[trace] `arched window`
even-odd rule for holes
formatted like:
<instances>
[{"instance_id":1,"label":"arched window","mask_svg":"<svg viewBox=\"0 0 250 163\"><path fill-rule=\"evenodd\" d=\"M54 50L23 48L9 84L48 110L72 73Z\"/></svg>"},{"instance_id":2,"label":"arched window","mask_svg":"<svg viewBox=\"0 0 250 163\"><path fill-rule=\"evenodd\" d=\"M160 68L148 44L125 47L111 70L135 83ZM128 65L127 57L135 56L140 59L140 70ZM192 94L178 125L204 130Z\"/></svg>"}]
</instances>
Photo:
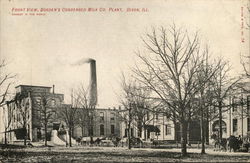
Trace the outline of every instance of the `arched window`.
<instances>
[{"instance_id":1,"label":"arched window","mask_svg":"<svg viewBox=\"0 0 250 163\"><path fill-rule=\"evenodd\" d=\"M216 132L217 131L218 133L219 129L219 120L217 120L213 123L212 128L213 132ZM223 120L222 122L222 131L225 132L226 132L226 124Z\"/></svg>"}]
</instances>

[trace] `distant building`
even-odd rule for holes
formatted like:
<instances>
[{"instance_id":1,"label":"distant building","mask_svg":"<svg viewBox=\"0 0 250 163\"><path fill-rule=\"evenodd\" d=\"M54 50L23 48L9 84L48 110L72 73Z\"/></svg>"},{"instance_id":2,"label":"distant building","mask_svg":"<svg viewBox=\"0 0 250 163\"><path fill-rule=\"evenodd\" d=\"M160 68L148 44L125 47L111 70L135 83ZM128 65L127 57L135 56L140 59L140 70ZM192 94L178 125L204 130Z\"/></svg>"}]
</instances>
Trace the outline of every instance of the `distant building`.
<instances>
[{"instance_id":1,"label":"distant building","mask_svg":"<svg viewBox=\"0 0 250 163\"><path fill-rule=\"evenodd\" d=\"M232 135L237 136L250 137L250 81L245 83L240 83L241 87L238 86L233 93L228 99L224 101L222 116L222 137L227 138ZM130 134L134 137L139 137L145 140L180 140L181 135L180 126L178 122L175 123L171 120L166 115L162 113L158 113L151 111L147 111L143 119L145 124L142 128L142 133L140 134L138 126L134 119L131 123L131 129ZM204 122L205 128L205 140L208 141L211 139L211 135L216 134L218 137L219 133L219 129L218 108L213 107L216 116L209 120ZM188 131L188 141L195 142L201 141L201 136L200 121L197 116L196 120L192 120L189 124ZM122 124L121 135L123 137L127 137L128 131L128 123L125 117ZM128 111L123 111L121 114L128 115Z\"/></svg>"},{"instance_id":2,"label":"distant building","mask_svg":"<svg viewBox=\"0 0 250 163\"><path fill-rule=\"evenodd\" d=\"M82 127L81 128L78 124L75 128L74 131L74 137L86 137L90 135L90 133L89 132L93 132L91 135L93 135L93 137L106 137L115 136L120 137L121 120L118 114L118 110L114 108L115 109L108 109L96 108L94 109L93 124L92 129L89 131L89 129L87 125L87 123Z\"/></svg>"},{"instance_id":3,"label":"distant building","mask_svg":"<svg viewBox=\"0 0 250 163\"><path fill-rule=\"evenodd\" d=\"M175 128L173 121L170 120L166 114L161 113L157 113L150 111L146 111L144 118L143 116L143 121L144 125L141 126L141 132L136 121L137 120L132 120L130 130L130 135L133 137L138 137L144 140L174 140L175 138ZM120 116L124 118L123 119L121 134L121 137L128 137L128 119L127 114L128 116L128 111L120 110Z\"/></svg>"},{"instance_id":4,"label":"distant building","mask_svg":"<svg viewBox=\"0 0 250 163\"><path fill-rule=\"evenodd\" d=\"M145 140L151 140L149 139L158 140L174 140L175 138L175 127L173 121L170 120L167 115L162 113L158 113L148 112L146 115L145 119L149 120L148 121L142 131L142 135L141 138Z\"/></svg>"},{"instance_id":5,"label":"distant building","mask_svg":"<svg viewBox=\"0 0 250 163\"><path fill-rule=\"evenodd\" d=\"M230 136L231 135L245 137L248 135L249 138L250 136L250 82L242 82L237 85L237 89L234 92L232 96L228 97L227 104L228 106L223 114L222 128L223 132L222 136L225 138ZM214 133L218 133L219 129L219 121L220 120L216 119L210 123L210 135Z\"/></svg>"}]
</instances>

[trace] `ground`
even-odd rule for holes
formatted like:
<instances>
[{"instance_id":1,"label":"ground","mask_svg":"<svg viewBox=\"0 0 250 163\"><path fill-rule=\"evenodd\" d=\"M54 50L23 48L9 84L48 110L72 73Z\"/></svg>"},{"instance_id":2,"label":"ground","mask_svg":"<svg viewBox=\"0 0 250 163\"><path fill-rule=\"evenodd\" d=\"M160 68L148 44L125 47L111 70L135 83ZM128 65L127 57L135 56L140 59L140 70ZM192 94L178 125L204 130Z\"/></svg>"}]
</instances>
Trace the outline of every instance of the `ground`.
<instances>
[{"instance_id":1,"label":"ground","mask_svg":"<svg viewBox=\"0 0 250 163\"><path fill-rule=\"evenodd\" d=\"M162 149L140 148L135 148L131 150L125 148L119 147L69 147L31 147L33 148L11 149L1 149L0 162L32 162L55 163L63 162L65 163L72 162L76 163L81 162L250 162L250 153L244 153L222 152L216 152L211 149L206 150L207 154L203 155L200 154L200 149L194 148L188 150L189 154L188 157L182 157L179 149L175 148L171 149Z\"/></svg>"}]
</instances>

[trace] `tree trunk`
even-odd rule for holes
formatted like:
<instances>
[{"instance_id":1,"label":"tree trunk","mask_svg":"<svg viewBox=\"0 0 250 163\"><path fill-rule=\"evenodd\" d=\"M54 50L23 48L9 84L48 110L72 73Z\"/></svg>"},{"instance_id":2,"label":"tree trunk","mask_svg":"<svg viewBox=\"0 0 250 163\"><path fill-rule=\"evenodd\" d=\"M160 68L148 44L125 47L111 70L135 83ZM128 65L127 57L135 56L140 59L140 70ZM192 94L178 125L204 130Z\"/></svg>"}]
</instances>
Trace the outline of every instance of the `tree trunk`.
<instances>
[{"instance_id":1,"label":"tree trunk","mask_svg":"<svg viewBox=\"0 0 250 163\"><path fill-rule=\"evenodd\" d=\"M24 146L28 145L27 144L27 130L25 126L24 129L25 130L24 133Z\"/></svg>"},{"instance_id":2,"label":"tree trunk","mask_svg":"<svg viewBox=\"0 0 250 163\"><path fill-rule=\"evenodd\" d=\"M205 154L205 142L204 127L204 119L203 106L201 102L202 107L201 105L201 120L200 124L201 132L201 143L202 145L201 154Z\"/></svg>"},{"instance_id":3,"label":"tree trunk","mask_svg":"<svg viewBox=\"0 0 250 163\"><path fill-rule=\"evenodd\" d=\"M6 133L7 129L5 129L4 139L5 141L4 140L5 144L6 146L7 144L7 131Z\"/></svg>"},{"instance_id":4,"label":"tree trunk","mask_svg":"<svg viewBox=\"0 0 250 163\"><path fill-rule=\"evenodd\" d=\"M143 124L144 128L144 138L146 142L147 138L146 132L147 132L145 128L146 127L145 123Z\"/></svg>"},{"instance_id":5,"label":"tree trunk","mask_svg":"<svg viewBox=\"0 0 250 163\"><path fill-rule=\"evenodd\" d=\"M75 124L72 124L71 135L74 139L74 127L75 129L74 125Z\"/></svg>"},{"instance_id":6,"label":"tree trunk","mask_svg":"<svg viewBox=\"0 0 250 163\"><path fill-rule=\"evenodd\" d=\"M191 146L190 137L190 121L189 119L187 126L187 143L190 147Z\"/></svg>"},{"instance_id":7,"label":"tree trunk","mask_svg":"<svg viewBox=\"0 0 250 163\"><path fill-rule=\"evenodd\" d=\"M131 149L131 134L130 136L131 132L131 123L129 119L128 128L128 149Z\"/></svg>"},{"instance_id":8,"label":"tree trunk","mask_svg":"<svg viewBox=\"0 0 250 163\"><path fill-rule=\"evenodd\" d=\"M186 146L187 142L186 137L187 139L187 122L186 121L182 121L180 128L181 126L181 150L182 156L187 156L187 147Z\"/></svg>"},{"instance_id":9,"label":"tree trunk","mask_svg":"<svg viewBox=\"0 0 250 163\"><path fill-rule=\"evenodd\" d=\"M71 134L72 130L70 126L69 129L69 146L72 147L72 143L71 139L72 135Z\"/></svg>"},{"instance_id":10,"label":"tree trunk","mask_svg":"<svg viewBox=\"0 0 250 163\"><path fill-rule=\"evenodd\" d=\"M219 111L219 143L221 143L222 139L222 103L223 102L219 101L219 109L218 107Z\"/></svg>"},{"instance_id":11,"label":"tree trunk","mask_svg":"<svg viewBox=\"0 0 250 163\"><path fill-rule=\"evenodd\" d=\"M142 135L142 125L139 125L137 126L138 130L138 137L140 137L141 139Z\"/></svg>"},{"instance_id":12,"label":"tree trunk","mask_svg":"<svg viewBox=\"0 0 250 163\"><path fill-rule=\"evenodd\" d=\"M205 131L207 132L205 132L206 138L206 144L209 145L209 116L208 109L207 107L206 120L206 127L205 125L206 129Z\"/></svg>"},{"instance_id":13,"label":"tree trunk","mask_svg":"<svg viewBox=\"0 0 250 163\"><path fill-rule=\"evenodd\" d=\"M178 133L177 128L177 124L176 119L175 112L173 112L173 116L174 130L174 139L176 142L177 148L178 146L178 139L177 135Z\"/></svg>"},{"instance_id":14,"label":"tree trunk","mask_svg":"<svg viewBox=\"0 0 250 163\"><path fill-rule=\"evenodd\" d=\"M45 124L45 146L47 146L47 124Z\"/></svg>"},{"instance_id":15,"label":"tree trunk","mask_svg":"<svg viewBox=\"0 0 250 163\"><path fill-rule=\"evenodd\" d=\"M82 132L82 138L84 135L84 126L82 124L81 128Z\"/></svg>"}]
</instances>

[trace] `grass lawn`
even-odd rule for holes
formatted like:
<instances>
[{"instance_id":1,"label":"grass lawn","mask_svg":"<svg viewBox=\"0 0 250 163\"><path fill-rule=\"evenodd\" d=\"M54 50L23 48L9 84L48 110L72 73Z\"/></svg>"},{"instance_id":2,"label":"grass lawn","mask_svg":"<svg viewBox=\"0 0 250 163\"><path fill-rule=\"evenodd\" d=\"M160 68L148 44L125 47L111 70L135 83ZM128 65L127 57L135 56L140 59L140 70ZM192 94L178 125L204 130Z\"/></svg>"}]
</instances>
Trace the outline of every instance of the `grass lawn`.
<instances>
[{"instance_id":1,"label":"grass lawn","mask_svg":"<svg viewBox=\"0 0 250 163\"><path fill-rule=\"evenodd\" d=\"M123 148L119 148L105 147L107 148L99 147L83 147L85 148L77 147L70 148L64 147L58 147L46 148L48 147L40 148L36 148L32 148L18 149L9 149L1 150L0 157L1 162L40 162L47 163L68 163L75 162L73 163L84 162L246 162L250 161L250 153L241 154L241 153L212 152L208 152L208 154L202 155L198 153L199 151L198 149L190 151L189 155L186 157L182 157L179 149L157 149L134 149L130 150Z\"/></svg>"}]
</instances>

